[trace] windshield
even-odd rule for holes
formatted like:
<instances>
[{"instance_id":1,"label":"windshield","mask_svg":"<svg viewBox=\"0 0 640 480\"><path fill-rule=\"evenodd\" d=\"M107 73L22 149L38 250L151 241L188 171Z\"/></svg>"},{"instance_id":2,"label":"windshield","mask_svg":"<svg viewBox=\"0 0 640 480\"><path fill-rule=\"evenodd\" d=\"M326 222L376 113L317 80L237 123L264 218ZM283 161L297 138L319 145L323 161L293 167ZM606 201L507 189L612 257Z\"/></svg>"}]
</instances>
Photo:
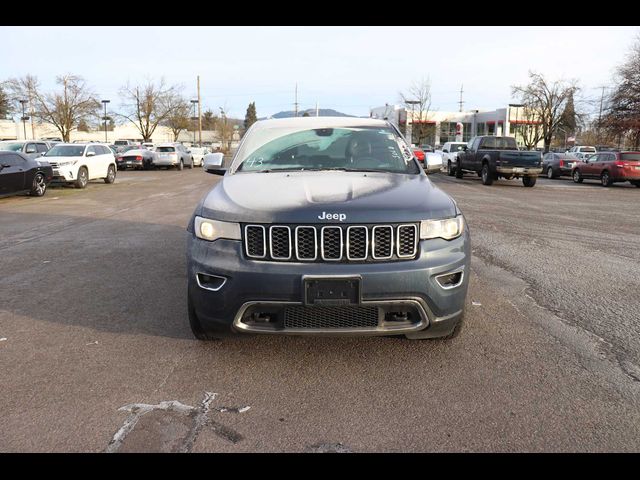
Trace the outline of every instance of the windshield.
<instances>
[{"instance_id":1,"label":"windshield","mask_svg":"<svg viewBox=\"0 0 640 480\"><path fill-rule=\"evenodd\" d=\"M393 129L386 127L341 127L339 128L321 128L295 131L288 134L286 129L279 135L277 129L265 129L254 132L251 139L239 154L236 161L237 171L319 170L380 171L399 173L420 173L413 159L413 153Z\"/></svg>"},{"instance_id":2,"label":"windshield","mask_svg":"<svg viewBox=\"0 0 640 480\"><path fill-rule=\"evenodd\" d=\"M18 142L8 143L0 142L0 150L7 151L12 151L17 152L21 150L24 144L24 142Z\"/></svg>"},{"instance_id":3,"label":"windshield","mask_svg":"<svg viewBox=\"0 0 640 480\"><path fill-rule=\"evenodd\" d=\"M85 147L84 145L56 145L49 150L44 156L51 157L73 157L82 156L84 151Z\"/></svg>"},{"instance_id":4,"label":"windshield","mask_svg":"<svg viewBox=\"0 0 640 480\"><path fill-rule=\"evenodd\" d=\"M162 147L157 147L156 150L158 152L175 152L175 148L173 147L169 147L166 146Z\"/></svg>"}]
</instances>

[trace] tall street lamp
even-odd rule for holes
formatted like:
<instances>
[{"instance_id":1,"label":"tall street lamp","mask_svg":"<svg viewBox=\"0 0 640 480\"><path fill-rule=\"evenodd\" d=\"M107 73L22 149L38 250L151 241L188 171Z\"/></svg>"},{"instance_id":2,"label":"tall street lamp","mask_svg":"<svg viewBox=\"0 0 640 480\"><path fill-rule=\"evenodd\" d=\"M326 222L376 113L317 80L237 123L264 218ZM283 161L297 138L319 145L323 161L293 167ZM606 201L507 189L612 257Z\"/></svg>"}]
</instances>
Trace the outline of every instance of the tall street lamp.
<instances>
[{"instance_id":1,"label":"tall street lamp","mask_svg":"<svg viewBox=\"0 0 640 480\"><path fill-rule=\"evenodd\" d=\"M191 102L193 106L193 114L192 119L194 128L193 129L193 143L195 146L196 138L196 131L195 122L197 119L195 112L196 105L200 102L196 99L193 100L191 100Z\"/></svg>"},{"instance_id":2,"label":"tall street lamp","mask_svg":"<svg viewBox=\"0 0 640 480\"><path fill-rule=\"evenodd\" d=\"M515 107L516 109L516 119L515 123L516 127L514 136L516 139L516 145L517 143L517 136L518 118L519 108L526 106L523 104L511 104L510 102L509 107L512 108L510 107ZM509 112L509 120L510 118L510 110Z\"/></svg>"},{"instance_id":3,"label":"tall street lamp","mask_svg":"<svg viewBox=\"0 0 640 480\"><path fill-rule=\"evenodd\" d=\"M23 123L23 127L24 137L25 141L27 139L26 132L26 121L31 117L27 117L26 114L25 110L25 106L28 102L28 100L24 99L18 101L22 104L22 114L23 112L21 119Z\"/></svg>"},{"instance_id":4,"label":"tall street lamp","mask_svg":"<svg viewBox=\"0 0 640 480\"><path fill-rule=\"evenodd\" d=\"M101 100L104 105L104 115L103 119L104 123L105 143L108 143L107 130L107 122L109 118L108 119L107 112L107 104L110 103L110 100Z\"/></svg>"},{"instance_id":5,"label":"tall street lamp","mask_svg":"<svg viewBox=\"0 0 640 480\"><path fill-rule=\"evenodd\" d=\"M221 147L223 151L225 148L224 146L226 134L226 115L224 109L221 107L219 107L221 113L221 117L223 122L221 132L222 132L221 139Z\"/></svg>"}]
</instances>

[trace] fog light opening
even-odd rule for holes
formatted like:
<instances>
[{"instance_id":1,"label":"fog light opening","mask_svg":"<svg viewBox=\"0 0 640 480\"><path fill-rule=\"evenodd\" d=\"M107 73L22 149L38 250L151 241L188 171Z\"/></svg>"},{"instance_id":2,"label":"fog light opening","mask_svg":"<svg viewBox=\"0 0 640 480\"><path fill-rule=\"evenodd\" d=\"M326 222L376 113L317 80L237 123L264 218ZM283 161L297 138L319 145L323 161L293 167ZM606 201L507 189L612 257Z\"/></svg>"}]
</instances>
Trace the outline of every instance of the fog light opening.
<instances>
[{"instance_id":1,"label":"fog light opening","mask_svg":"<svg viewBox=\"0 0 640 480\"><path fill-rule=\"evenodd\" d=\"M218 291L223 287L227 280L225 277L218 276L199 273L195 275L198 283L201 288L212 291Z\"/></svg>"},{"instance_id":2,"label":"fog light opening","mask_svg":"<svg viewBox=\"0 0 640 480\"><path fill-rule=\"evenodd\" d=\"M449 289L454 288L458 286L462 283L463 275L463 271L455 272L437 276L436 279L440 286L445 289Z\"/></svg>"},{"instance_id":3,"label":"fog light opening","mask_svg":"<svg viewBox=\"0 0 640 480\"><path fill-rule=\"evenodd\" d=\"M385 314L385 322L407 322L412 321L412 317L411 312L407 311L392 311Z\"/></svg>"}]
</instances>

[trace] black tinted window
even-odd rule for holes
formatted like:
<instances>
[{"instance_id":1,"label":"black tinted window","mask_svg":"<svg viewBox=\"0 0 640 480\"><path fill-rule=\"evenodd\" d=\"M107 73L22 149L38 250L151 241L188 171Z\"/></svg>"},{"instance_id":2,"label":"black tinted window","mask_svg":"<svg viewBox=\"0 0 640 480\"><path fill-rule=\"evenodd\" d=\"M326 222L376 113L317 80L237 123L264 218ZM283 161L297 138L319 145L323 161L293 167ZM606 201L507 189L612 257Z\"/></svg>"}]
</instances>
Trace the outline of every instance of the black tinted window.
<instances>
[{"instance_id":1,"label":"black tinted window","mask_svg":"<svg viewBox=\"0 0 640 480\"><path fill-rule=\"evenodd\" d=\"M496 141L495 137L484 137L481 142L480 147L480 149L495 149L496 147Z\"/></svg>"},{"instance_id":2,"label":"black tinted window","mask_svg":"<svg viewBox=\"0 0 640 480\"><path fill-rule=\"evenodd\" d=\"M46 144L36 144L37 152L39 153L43 153L48 151Z\"/></svg>"},{"instance_id":3,"label":"black tinted window","mask_svg":"<svg viewBox=\"0 0 640 480\"><path fill-rule=\"evenodd\" d=\"M26 162L23 158L18 155L12 154L9 154L5 155L0 155L0 163L4 165L15 166L21 166Z\"/></svg>"}]
</instances>

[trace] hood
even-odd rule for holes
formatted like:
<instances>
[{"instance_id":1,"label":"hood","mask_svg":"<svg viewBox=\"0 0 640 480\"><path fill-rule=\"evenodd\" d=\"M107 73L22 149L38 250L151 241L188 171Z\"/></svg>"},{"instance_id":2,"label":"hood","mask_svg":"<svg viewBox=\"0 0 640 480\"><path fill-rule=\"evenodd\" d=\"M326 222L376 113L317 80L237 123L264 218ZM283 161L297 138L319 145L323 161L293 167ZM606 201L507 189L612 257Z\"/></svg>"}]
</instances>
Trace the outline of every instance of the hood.
<instances>
[{"instance_id":1,"label":"hood","mask_svg":"<svg viewBox=\"0 0 640 480\"><path fill-rule=\"evenodd\" d=\"M277 223L357 223L410 222L426 219L450 217L456 215L456 205L450 197L432 184L426 175L350 172L336 171L332 172L297 172L241 173L224 176L202 201L198 214L208 218L234 222Z\"/></svg>"}]
</instances>

